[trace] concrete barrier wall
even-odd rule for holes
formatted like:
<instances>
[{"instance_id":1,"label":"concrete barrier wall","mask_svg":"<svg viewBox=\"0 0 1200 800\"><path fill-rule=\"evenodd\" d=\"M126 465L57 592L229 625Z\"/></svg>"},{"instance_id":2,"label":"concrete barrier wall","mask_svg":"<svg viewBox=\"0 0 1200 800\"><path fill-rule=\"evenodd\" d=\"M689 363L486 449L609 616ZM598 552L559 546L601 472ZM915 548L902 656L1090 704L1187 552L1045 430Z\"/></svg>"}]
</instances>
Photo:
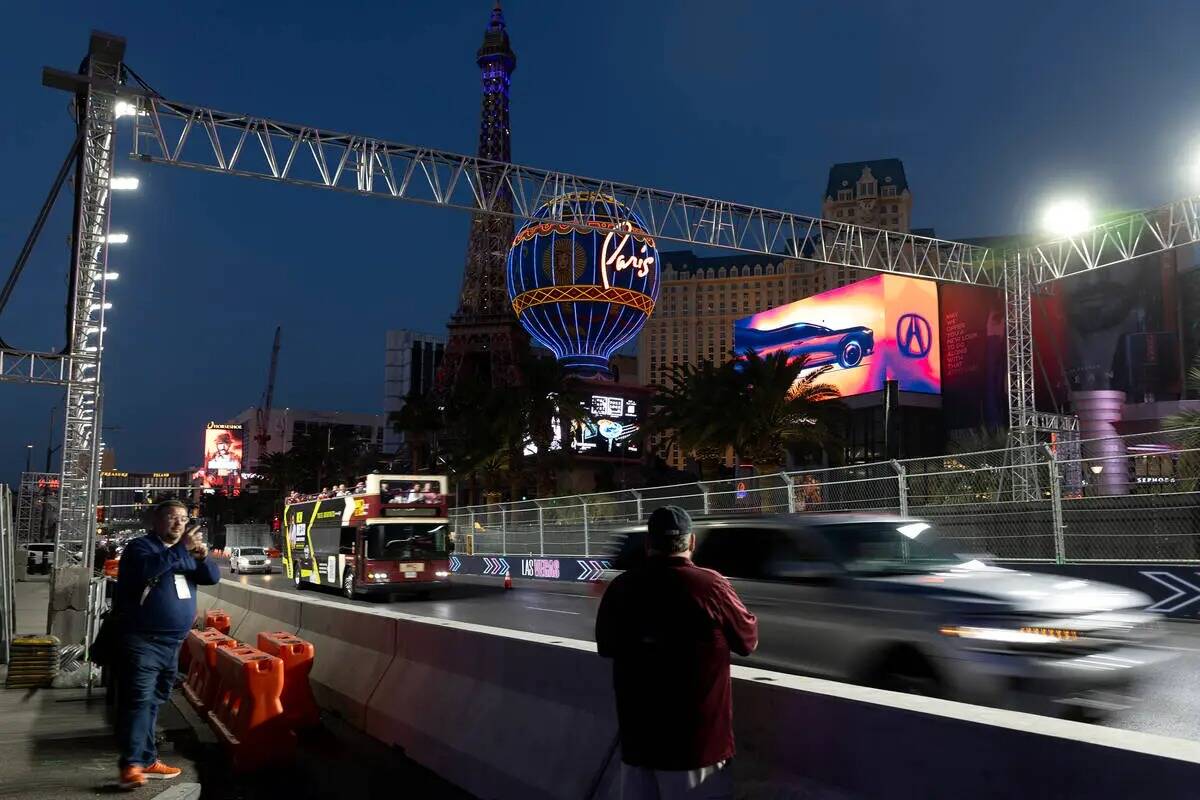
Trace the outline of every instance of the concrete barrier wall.
<instances>
[{"instance_id":1,"label":"concrete barrier wall","mask_svg":"<svg viewBox=\"0 0 1200 800\"><path fill-rule=\"evenodd\" d=\"M316 654L310 679L316 700L321 707L337 712L351 724L360 729L366 729L369 703L378 685L395 658L397 620L385 612L368 609L361 610L329 600L305 598L301 609L298 636L314 644Z\"/></svg>"},{"instance_id":2,"label":"concrete barrier wall","mask_svg":"<svg viewBox=\"0 0 1200 800\"><path fill-rule=\"evenodd\" d=\"M255 645L259 632L284 631L294 634L299 630L302 602L298 597L272 593L248 592L248 605L238 625L231 629L231 635L240 640Z\"/></svg>"},{"instance_id":3,"label":"concrete barrier wall","mask_svg":"<svg viewBox=\"0 0 1200 800\"><path fill-rule=\"evenodd\" d=\"M456 626L431 624L422 618L399 619L396 657L372 699L367 732L383 742L402 746L409 756L479 797L544 798L585 798L605 768L617 731L607 668L585 643L570 643L534 634L511 638Z\"/></svg>"},{"instance_id":4,"label":"concrete barrier wall","mask_svg":"<svg viewBox=\"0 0 1200 800\"><path fill-rule=\"evenodd\" d=\"M596 656L591 643L434 619L253 588L225 595L227 583L220 587L223 605L262 591L300 604L300 636L315 642L317 655L312 678L319 702L382 741L404 747L409 756L481 798L618 798L616 732L609 664ZM734 667L735 723L739 753L734 765L740 797L939 798L1194 797L1200 781L1200 743L1167 738L887 692L742 667Z\"/></svg>"}]
</instances>

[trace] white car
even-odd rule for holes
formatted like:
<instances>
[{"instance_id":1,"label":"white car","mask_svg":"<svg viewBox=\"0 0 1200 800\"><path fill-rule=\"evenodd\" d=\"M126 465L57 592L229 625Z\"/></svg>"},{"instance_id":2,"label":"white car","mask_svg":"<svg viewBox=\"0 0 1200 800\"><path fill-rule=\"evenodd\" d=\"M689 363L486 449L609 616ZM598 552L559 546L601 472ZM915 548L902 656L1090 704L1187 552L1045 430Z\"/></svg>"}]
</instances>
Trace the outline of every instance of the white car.
<instances>
[{"instance_id":1,"label":"white car","mask_svg":"<svg viewBox=\"0 0 1200 800\"><path fill-rule=\"evenodd\" d=\"M266 574L272 573L273 562L263 547L242 547L232 549L230 553L230 568L232 573L247 573L256 572Z\"/></svg>"}]
</instances>

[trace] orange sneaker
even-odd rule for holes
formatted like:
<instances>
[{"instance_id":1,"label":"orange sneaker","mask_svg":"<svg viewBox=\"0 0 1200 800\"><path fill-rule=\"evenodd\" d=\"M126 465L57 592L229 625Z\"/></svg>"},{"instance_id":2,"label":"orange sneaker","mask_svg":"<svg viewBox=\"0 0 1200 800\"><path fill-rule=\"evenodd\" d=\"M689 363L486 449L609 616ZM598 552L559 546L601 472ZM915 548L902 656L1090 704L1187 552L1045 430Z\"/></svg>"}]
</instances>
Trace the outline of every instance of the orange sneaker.
<instances>
[{"instance_id":1,"label":"orange sneaker","mask_svg":"<svg viewBox=\"0 0 1200 800\"><path fill-rule=\"evenodd\" d=\"M143 787L147 784L147 780L142 768L134 765L124 767L120 769L119 786L122 790L131 790Z\"/></svg>"},{"instance_id":2,"label":"orange sneaker","mask_svg":"<svg viewBox=\"0 0 1200 800\"><path fill-rule=\"evenodd\" d=\"M146 779L163 780L168 780L179 776L183 770L169 766L158 760L155 763L141 770Z\"/></svg>"}]
</instances>

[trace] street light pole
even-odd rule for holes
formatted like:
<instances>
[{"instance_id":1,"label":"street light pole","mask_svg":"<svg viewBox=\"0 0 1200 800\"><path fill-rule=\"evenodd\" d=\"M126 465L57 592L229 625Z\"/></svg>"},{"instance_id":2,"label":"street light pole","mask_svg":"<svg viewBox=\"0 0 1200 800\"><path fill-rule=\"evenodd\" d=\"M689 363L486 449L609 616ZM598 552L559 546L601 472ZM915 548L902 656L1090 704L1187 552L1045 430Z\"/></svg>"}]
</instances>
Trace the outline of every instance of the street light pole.
<instances>
[{"instance_id":1,"label":"street light pole","mask_svg":"<svg viewBox=\"0 0 1200 800\"><path fill-rule=\"evenodd\" d=\"M31 443L26 445L26 457L25 472L27 473L31 472L31 461L33 446Z\"/></svg>"}]
</instances>

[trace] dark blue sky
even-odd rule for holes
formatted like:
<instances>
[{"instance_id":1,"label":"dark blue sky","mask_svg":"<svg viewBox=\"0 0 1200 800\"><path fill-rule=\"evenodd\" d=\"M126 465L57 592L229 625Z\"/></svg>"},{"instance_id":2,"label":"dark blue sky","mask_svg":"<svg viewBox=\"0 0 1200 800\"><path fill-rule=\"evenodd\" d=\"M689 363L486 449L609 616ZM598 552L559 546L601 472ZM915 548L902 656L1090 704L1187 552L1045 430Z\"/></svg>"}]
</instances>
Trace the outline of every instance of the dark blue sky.
<instances>
[{"instance_id":1,"label":"dark blue sky","mask_svg":"<svg viewBox=\"0 0 1200 800\"><path fill-rule=\"evenodd\" d=\"M1200 60L1194 55L1200 5L1189 2L882 2L855 4L762 0L738 4L715 0L612 0L599 4L508 0L505 10L518 62L512 89L513 157L518 162L816 214L828 166L837 161L890 157L903 158L914 194L914 223L953 237L1028 230L1038 197L1065 187L1088 189L1102 207L1152 206L1188 192L1184 167L1200 148ZM177 469L199 461L204 421L225 418L258 401L264 386L272 330L284 325L276 404L373 412L382 405L384 331L389 328L440 329L455 303L464 256L467 215L458 212L139 164L122 159L117 169L142 178L140 192L116 197L112 226L132 237L109 256L121 279L114 285L106 351L107 437L125 470ZM64 94L40 87L41 66L76 67L93 27L127 36L129 64L166 97L463 152L475 151L480 89L474 55L489 16L490 0L431 3L83 3L59 1L10 8L0 62L6 108L0 139L6 169L0 200L0 267L7 273L72 137ZM48 350L62 345L69 204L61 203L0 323L0 336L17 347ZM41 461L54 389L0 384L0 480L16 480L29 441Z\"/></svg>"}]
</instances>

